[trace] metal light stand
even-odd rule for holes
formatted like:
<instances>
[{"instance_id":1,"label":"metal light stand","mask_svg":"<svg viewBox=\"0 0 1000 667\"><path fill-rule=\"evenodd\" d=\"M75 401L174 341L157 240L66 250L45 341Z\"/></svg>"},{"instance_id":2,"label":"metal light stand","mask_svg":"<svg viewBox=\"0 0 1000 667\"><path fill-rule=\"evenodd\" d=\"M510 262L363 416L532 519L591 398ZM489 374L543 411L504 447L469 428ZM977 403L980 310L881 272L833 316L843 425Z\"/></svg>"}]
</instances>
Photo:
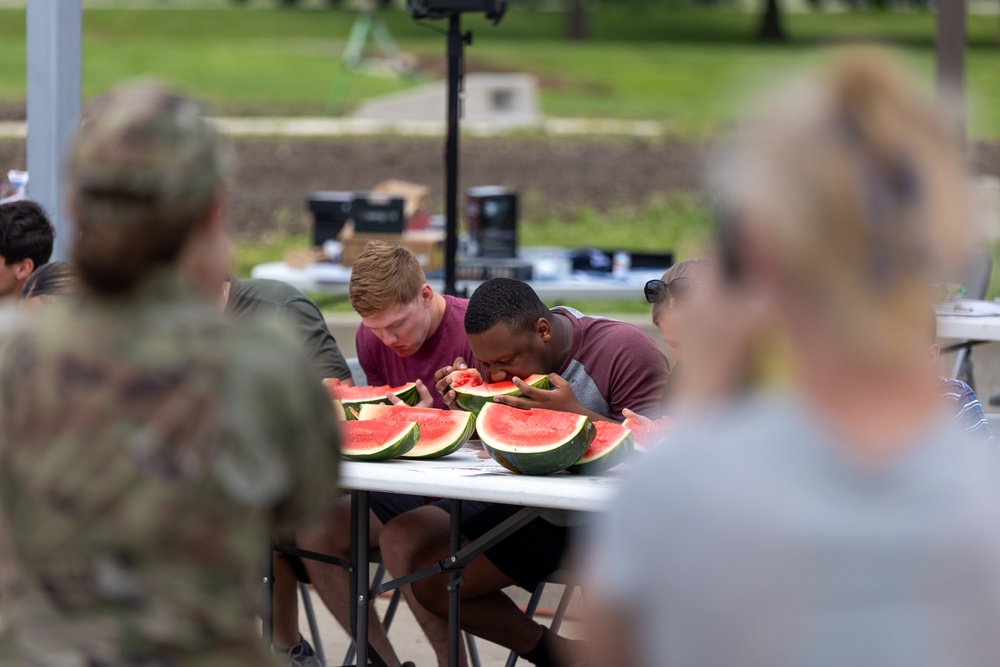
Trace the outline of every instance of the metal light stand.
<instances>
[{"instance_id":1,"label":"metal light stand","mask_svg":"<svg viewBox=\"0 0 1000 667\"><path fill-rule=\"evenodd\" d=\"M456 285L456 260L458 240L458 174L459 152L459 122L461 111L461 94L463 86L464 66L463 50L465 45L472 43L472 32L461 33L460 13L456 12L450 15L447 42L448 76L447 121L447 133L445 159L446 173L446 222L445 271L444 294L458 297Z\"/></svg>"}]
</instances>

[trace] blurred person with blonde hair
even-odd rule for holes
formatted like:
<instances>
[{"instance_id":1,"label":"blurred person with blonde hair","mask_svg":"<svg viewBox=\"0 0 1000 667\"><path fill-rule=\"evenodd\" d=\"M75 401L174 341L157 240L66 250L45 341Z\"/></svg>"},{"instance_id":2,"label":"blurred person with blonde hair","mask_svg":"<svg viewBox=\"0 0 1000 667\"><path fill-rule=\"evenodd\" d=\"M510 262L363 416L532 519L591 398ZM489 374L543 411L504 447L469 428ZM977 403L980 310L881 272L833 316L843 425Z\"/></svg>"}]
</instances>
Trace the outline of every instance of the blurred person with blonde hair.
<instances>
[{"instance_id":1,"label":"blurred person with blonde hair","mask_svg":"<svg viewBox=\"0 0 1000 667\"><path fill-rule=\"evenodd\" d=\"M722 187L726 205L718 257L724 279L710 309L699 311L701 336L685 355L700 373L683 377L692 396L667 442L631 471L591 543L589 635L594 641L594 664L771 667L776 665L959 666L1000 665L1000 463L993 448L977 446L957 427L927 356L927 316L933 286L965 246L964 168L956 143L932 106L887 56L868 51L853 54L777 99L728 156ZM767 392L741 393L740 378L753 363L751 342L762 325L779 331L789 367L788 386Z\"/></svg>"},{"instance_id":2,"label":"blurred person with blonde hair","mask_svg":"<svg viewBox=\"0 0 1000 667\"><path fill-rule=\"evenodd\" d=\"M685 307L698 287L707 283L714 278L715 268L713 262L707 259L692 259L680 262L672 266L663 274L662 278L648 281L644 287L644 297L651 306L652 321L669 352L674 365L679 364L683 356L683 347L680 322L684 317Z\"/></svg>"},{"instance_id":3,"label":"blurred person with blonde hair","mask_svg":"<svg viewBox=\"0 0 1000 667\"><path fill-rule=\"evenodd\" d=\"M151 82L121 86L90 104L69 152L66 202L79 235L72 257L83 290L79 298L49 305L26 319L8 346L0 370L0 514L4 563L3 646L6 665L97 665L113 667L274 665L274 658L261 639L252 614L260 609L260 559L274 534L292 532L334 500L339 455L337 423L328 396L287 330L226 323L218 309L218 286L229 271L225 225L228 151L196 104Z\"/></svg>"}]
</instances>

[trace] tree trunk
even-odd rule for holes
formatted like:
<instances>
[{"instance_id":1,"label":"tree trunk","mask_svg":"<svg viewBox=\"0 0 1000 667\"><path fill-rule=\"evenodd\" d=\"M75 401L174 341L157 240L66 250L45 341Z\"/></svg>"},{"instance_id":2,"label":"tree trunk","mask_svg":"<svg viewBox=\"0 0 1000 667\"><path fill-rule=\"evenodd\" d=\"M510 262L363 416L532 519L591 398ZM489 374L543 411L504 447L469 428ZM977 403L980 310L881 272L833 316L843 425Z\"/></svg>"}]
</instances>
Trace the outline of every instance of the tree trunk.
<instances>
[{"instance_id":1,"label":"tree trunk","mask_svg":"<svg viewBox=\"0 0 1000 667\"><path fill-rule=\"evenodd\" d=\"M568 15L567 34L567 38L572 41L584 41L588 39L588 25L586 8L584 4L584 0L570 0L570 5Z\"/></svg>"},{"instance_id":2,"label":"tree trunk","mask_svg":"<svg viewBox=\"0 0 1000 667\"><path fill-rule=\"evenodd\" d=\"M765 0L765 8L758 31L758 40L768 42L781 42L786 41L787 37L783 27L782 18L779 0Z\"/></svg>"}]
</instances>

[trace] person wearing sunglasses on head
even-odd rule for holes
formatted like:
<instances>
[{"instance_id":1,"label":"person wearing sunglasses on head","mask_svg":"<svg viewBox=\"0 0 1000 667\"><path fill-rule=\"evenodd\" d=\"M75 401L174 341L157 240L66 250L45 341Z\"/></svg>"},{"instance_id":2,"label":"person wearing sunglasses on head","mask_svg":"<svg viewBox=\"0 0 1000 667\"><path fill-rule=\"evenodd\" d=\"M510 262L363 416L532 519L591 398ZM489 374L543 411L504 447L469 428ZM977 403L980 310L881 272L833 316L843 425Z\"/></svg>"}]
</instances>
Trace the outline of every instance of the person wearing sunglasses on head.
<instances>
[{"instance_id":1,"label":"person wearing sunglasses on head","mask_svg":"<svg viewBox=\"0 0 1000 667\"><path fill-rule=\"evenodd\" d=\"M694 259L683 261L674 265L664 273L661 279L648 281L643 288L646 301L652 305L652 320L669 351L674 365L679 364L683 356L683 334L680 322L683 317L684 307L693 295L693 291L710 278L714 269L714 263L707 259Z\"/></svg>"}]
</instances>

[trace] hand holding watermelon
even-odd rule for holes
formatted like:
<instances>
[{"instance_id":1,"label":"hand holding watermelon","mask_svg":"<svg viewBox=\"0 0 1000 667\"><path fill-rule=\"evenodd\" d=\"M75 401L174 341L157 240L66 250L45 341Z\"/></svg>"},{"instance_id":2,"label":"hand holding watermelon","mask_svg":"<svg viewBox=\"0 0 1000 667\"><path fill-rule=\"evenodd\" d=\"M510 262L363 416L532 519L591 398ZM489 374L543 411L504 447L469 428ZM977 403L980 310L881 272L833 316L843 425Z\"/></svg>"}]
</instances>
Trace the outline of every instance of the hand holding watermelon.
<instances>
[{"instance_id":1,"label":"hand holding watermelon","mask_svg":"<svg viewBox=\"0 0 1000 667\"><path fill-rule=\"evenodd\" d=\"M412 407L428 408L432 408L434 404L434 400L429 391L420 379L418 378L415 383L418 399ZM391 392L387 392L386 396L390 404L397 405L409 406L410 404L402 400L395 394Z\"/></svg>"},{"instance_id":2,"label":"hand holding watermelon","mask_svg":"<svg viewBox=\"0 0 1000 667\"><path fill-rule=\"evenodd\" d=\"M638 414L631 410L626 408L627 409L623 409L622 414L626 421L631 420L632 425L643 425L651 423L653 420L647 417Z\"/></svg>"},{"instance_id":3,"label":"hand holding watermelon","mask_svg":"<svg viewBox=\"0 0 1000 667\"><path fill-rule=\"evenodd\" d=\"M451 388L451 379L450 375L457 370L467 370L468 366L463 358L459 357L454 360L452 365L444 367L435 373L436 390L443 398L444 403L450 408L455 408L456 394Z\"/></svg>"},{"instance_id":4,"label":"hand holding watermelon","mask_svg":"<svg viewBox=\"0 0 1000 667\"><path fill-rule=\"evenodd\" d=\"M585 415L590 413L578 401L568 381L555 373L547 375L550 389L539 388L525 382L519 378L513 378L514 384L524 396L515 396L503 395L495 397L493 401L521 409L527 409L538 408Z\"/></svg>"}]
</instances>

